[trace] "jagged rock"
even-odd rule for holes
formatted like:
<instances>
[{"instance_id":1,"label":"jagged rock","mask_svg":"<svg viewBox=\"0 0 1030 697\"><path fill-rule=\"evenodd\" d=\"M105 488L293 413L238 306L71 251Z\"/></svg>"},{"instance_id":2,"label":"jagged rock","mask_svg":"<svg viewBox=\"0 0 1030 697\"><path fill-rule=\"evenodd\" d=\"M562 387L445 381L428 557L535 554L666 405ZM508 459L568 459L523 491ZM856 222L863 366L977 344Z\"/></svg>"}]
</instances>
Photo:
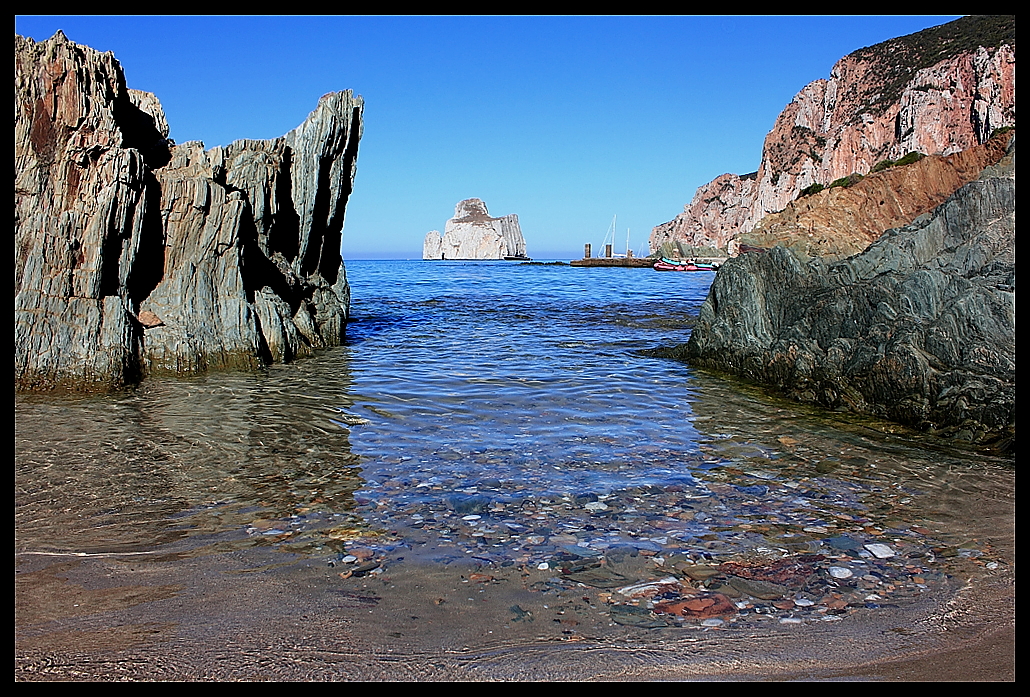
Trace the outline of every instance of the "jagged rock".
<instances>
[{"instance_id":1,"label":"jagged rock","mask_svg":"<svg viewBox=\"0 0 1030 697\"><path fill-rule=\"evenodd\" d=\"M193 373L213 368L248 367L275 360L286 360L342 340L349 304L349 290L339 251L345 206L353 184L363 105L350 91L325 95L305 122L286 136L268 141L243 140L207 151L196 141L177 146L167 140L168 126L156 96L126 88L123 71L114 56L72 43L61 32L41 43L15 36L15 125L15 389L99 389L115 387L154 373Z\"/></svg>"},{"instance_id":2,"label":"jagged rock","mask_svg":"<svg viewBox=\"0 0 1030 697\"><path fill-rule=\"evenodd\" d=\"M974 181L962 187L942 205L907 226L890 230L861 254L833 263L818 258L803 262L790 250L779 245L765 253L746 254L728 261L718 272L688 344L669 352L696 365L718 369L770 385L797 399L850 410L974 440L1014 439L1015 407L1015 137L1006 156Z\"/></svg>"},{"instance_id":3,"label":"jagged rock","mask_svg":"<svg viewBox=\"0 0 1030 697\"><path fill-rule=\"evenodd\" d=\"M735 251L736 237L751 230L769 213L781 211L804 189L814 183L825 185L854 173L865 175L882 160L896 160L913 151L929 155L949 155L986 142L996 129L1015 125L1015 17L968 16L954 22L855 51L836 63L828 80L818 80L803 88L783 111L765 140L759 171L745 175L725 174L698 189L693 199L673 221L654 227L650 240L651 251L658 251L665 244L680 242L686 246L712 246Z\"/></svg>"},{"instance_id":4,"label":"jagged rock","mask_svg":"<svg viewBox=\"0 0 1030 697\"><path fill-rule=\"evenodd\" d=\"M434 230L427 234L424 242L423 259L503 259L507 257L523 257L526 253L526 245L519 225L518 216L513 214L498 218L490 217L485 203L481 199L473 198L459 202L456 206L454 217L447 221L443 235Z\"/></svg>"}]
</instances>

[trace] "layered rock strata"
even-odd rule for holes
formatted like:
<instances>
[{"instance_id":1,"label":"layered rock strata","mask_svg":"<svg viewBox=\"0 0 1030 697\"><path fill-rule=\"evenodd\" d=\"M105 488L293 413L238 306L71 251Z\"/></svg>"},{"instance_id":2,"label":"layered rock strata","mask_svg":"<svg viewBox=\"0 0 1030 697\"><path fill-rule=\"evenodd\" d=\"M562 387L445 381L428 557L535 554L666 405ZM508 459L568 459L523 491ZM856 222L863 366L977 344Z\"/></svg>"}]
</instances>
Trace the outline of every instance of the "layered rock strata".
<instances>
[{"instance_id":1,"label":"layered rock strata","mask_svg":"<svg viewBox=\"0 0 1030 697\"><path fill-rule=\"evenodd\" d=\"M932 211L963 185L977 178L984 169L1001 158L1014 131L1000 132L984 144L948 156L929 156L908 165L895 167L871 174L853 184L833 187L791 202L783 211L767 215L750 231L738 237L742 249L788 246L802 259L818 256L828 261L841 259L863 251L887 229L905 225L924 213Z\"/></svg>"},{"instance_id":2,"label":"layered rock strata","mask_svg":"<svg viewBox=\"0 0 1030 697\"><path fill-rule=\"evenodd\" d=\"M473 198L458 202L453 218L446 222L443 235L438 231L430 231L424 239L423 259L503 259L507 257L525 257L526 246L516 213L497 218L489 216L486 204L481 199Z\"/></svg>"},{"instance_id":3,"label":"layered rock strata","mask_svg":"<svg viewBox=\"0 0 1030 697\"><path fill-rule=\"evenodd\" d=\"M745 175L725 174L698 189L693 199L675 219L654 228L649 242L652 252L660 250L664 244L679 242L692 247L711 246L734 251L737 236L754 228L767 214L783 210L805 188L817 183L824 185L852 174L868 174L881 160L897 160L910 152L946 156L986 142L996 129L1015 125L1015 17L970 16L944 25L861 49L841 59L834 67L828 80L816 80L802 89L780 115L765 140L759 171Z\"/></svg>"},{"instance_id":4,"label":"layered rock strata","mask_svg":"<svg viewBox=\"0 0 1030 697\"><path fill-rule=\"evenodd\" d=\"M153 373L188 374L216 368L249 367L292 358L341 341L349 308L349 289L339 252L345 207L352 188L362 124L363 101L348 91L325 95L304 123L284 137L266 141L244 140L206 151L200 142L173 145L160 103L154 95L127 89L122 68L112 55L72 43L60 32L44 43L15 37L15 389L101 389L117 387Z\"/></svg>"},{"instance_id":5,"label":"layered rock strata","mask_svg":"<svg viewBox=\"0 0 1030 697\"><path fill-rule=\"evenodd\" d=\"M907 226L889 230L861 254L833 263L817 258L802 262L790 249L781 246L729 260L719 271L688 343L672 353L700 366L721 370L770 385L796 399L868 414L974 440L1013 439L1015 418L1015 138L1007 155L933 211Z\"/></svg>"}]
</instances>

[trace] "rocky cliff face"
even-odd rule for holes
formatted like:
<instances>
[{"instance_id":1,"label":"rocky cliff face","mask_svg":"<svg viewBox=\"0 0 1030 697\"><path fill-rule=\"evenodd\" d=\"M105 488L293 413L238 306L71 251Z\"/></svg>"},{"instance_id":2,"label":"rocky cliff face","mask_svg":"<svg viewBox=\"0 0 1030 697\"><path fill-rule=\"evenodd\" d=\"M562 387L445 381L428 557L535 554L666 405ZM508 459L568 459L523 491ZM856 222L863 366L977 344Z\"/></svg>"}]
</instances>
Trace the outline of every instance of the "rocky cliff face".
<instances>
[{"instance_id":1,"label":"rocky cliff face","mask_svg":"<svg viewBox=\"0 0 1030 697\"><path fill-rule=\"evenodd\" d=\"M349 306L349 289L339 252L345 206L352 188L364 103L348 91L325 95L305 122L286 136L268 141L241 141L205 152L202 143L171 144L161 106L154 95L127 89L121 67L112 55L75 44L59 33L43 43L15 36L15 209L15 380L17 389L99 389L115 387L154 373L180 374L287 360L341 340Z\"/></svg>"},{"instance_id":2,"label":"rocky cliff face","mask_svg":"<svg viewBox=\"0 0 1030 697\"><path fill-rule=\"evenodd\" d=\"M519 225L518 216L514 214L498 218L490 217L486 205L482 200L474 198L461 201L456 205L454 217L446 222L443 235L438 231L430 231L424 240L423 259L502 259L508 256L526 256L526 245Z\"/></svg>"},{"instance_id":3,"label":"rocky cliff face","mask_svg":"<svg viewBox=\"0 0 1030 697\"><path fill-rule=\"evenodd\" d=\"M725 174L698 189L693 199L675 219L654 228L649 242L653 252L669 242L734 249L736 236L751 230L769 213L781 211L805 188L815 183L825 185L854 173L866 175L881 160L897 160L912 151L930 155L948 155L985 143L996 129L1015 125L1015 16L1009 17L970 17L856 51L837 62L828 80L816 80L802 89L780 115L765 141L759 171L746 175Z\"/></svg>"},{"instance_id":4,"label":"rocky cliff face","mask_svg":"<svg viewBox=\"0 0 1030 697\"><path fill-rule=\"evenodd\" d=\"M929 156L907 165L894 167L868 175L853 184L833 187L791 202L783 211L765 216L751 231L737 236L742 248L771 248L778 245L790 247L801 259L818 256L832 262L863 251L887 229L905 225L924 213L932 211L963 185L977 178L984 169L1000 160L1015 131L1000 132L984 144L948 156Z\"/></svg>"},{"instance_id":5,"label":"rocky cliff face","mask_svg":"<svg viewBox=\"0 0 1030 697\"><path fill-rule=\"evenodd\" d=\"M944 204L905 227L890 230L861 254L833 263L817 258L804 262L783 246L729 260L717 275L688 344L672 352L694 364L734 373L775 387L797 399L874 415L971 440L1014 439L1015 409L1015 138L1005 158L956 192Z\"/></svg>"}]
</instances>

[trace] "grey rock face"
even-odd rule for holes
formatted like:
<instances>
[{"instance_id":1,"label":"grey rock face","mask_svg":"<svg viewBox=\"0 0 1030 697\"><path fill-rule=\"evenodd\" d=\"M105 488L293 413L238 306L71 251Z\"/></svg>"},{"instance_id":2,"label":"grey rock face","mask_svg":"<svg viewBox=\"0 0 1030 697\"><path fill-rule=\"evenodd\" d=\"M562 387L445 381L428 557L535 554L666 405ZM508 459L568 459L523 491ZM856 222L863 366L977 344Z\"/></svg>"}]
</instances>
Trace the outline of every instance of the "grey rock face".
<instances>
[{"instance_id":1,"label":"grey rock face","mask_svg":"<svg viewBox=\"0 0 1030 697\"><path fill-rule=\"evenodd\" d=\"M731 259L718 272L689 343L674 352L694 364L721 370L776 387L795 399L882 417L898 422L979 441L1014 437L1015 411L1015 137L1006 156L935 209L906 227L889 230L863 253L832 264L816 259L803 263L784 246Z\"/></svg>"},{"instance_id":2,"label":"grey rock face","mask_svg":"<svg viewBox=\"0 0 1030 697\"><path fill-rule=\"evenodd\" d=\"M461 201L456 206L454 217L447 221L443 235L438 231L429 232L424 241L423 259L502 259L508 256L526 256L526 247L517 216L512 214L498 218L490 217L486 205L482 200L474 198Z\"/></svg>"},{"instance_id":3,"label":"grey rock face","mask_svg":"<svg viewBox=\"0 0 1030 697\"><path fill-rule=\"evenodd\" d=\"M171 144L163 111L154 95L127 89L121 67L113 56L78 46L59 33L43 43L16 37L15 120L15 380L17 389L101 389L115 387L154 373L188 374L215 368L249 367L292 358L341 341L349 308L349 289L339 252L345 207L352 188L362 124L363 101L348 91L325 95L305 122L284 137L266 141L243 140L207 151L199 143Z\"/></svg>"}]
</instances>

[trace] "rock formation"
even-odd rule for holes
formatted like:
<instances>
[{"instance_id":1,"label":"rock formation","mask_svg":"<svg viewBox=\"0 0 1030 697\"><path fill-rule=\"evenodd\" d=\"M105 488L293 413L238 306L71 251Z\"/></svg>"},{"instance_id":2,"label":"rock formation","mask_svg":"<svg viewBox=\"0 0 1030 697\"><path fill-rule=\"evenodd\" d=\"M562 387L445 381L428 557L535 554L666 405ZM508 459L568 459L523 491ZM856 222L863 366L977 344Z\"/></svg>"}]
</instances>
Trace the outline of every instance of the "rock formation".
<instances>
[{"instance_id":1,"label":"rock formation","mask_svg":"<svg viewBox=\"0 0 1030 697\"><path fill-rule=\"evenodd\" d=\"M984 144L947 156L932 155L909 164L878 171L856 181L829 188L793 201L781 212L767 215L752 230L737 237L742 249L755 248L769 249L777 245L788 246L803 260L816 255L828 261L840 259L863 251L887 229L905 225L920 215L933 210L963 185L977 178L986 167L996 163L1004 154L1012 132L1003 130Z\"/></svg>"},{"instance_id":2,"label":"rock formation","mask_svg":"<svg viewBox=\"0 0 1030 697\"><path fill-rule=\"evenodd\" d=\"M447 221L443 235L435 230L428 233L424 241L423 259L503 259L507 257L525 257L526 245L519 225L518 216L513 214L498 218L490 217L485 203L481 199L473 198L458 202L453 218Z\"/></svg>"},{"instance_id":3,"label":"rock formation","mask_svg":"<svg viewBox=\"0 0 1030 697\"><path fill-rule=\"evenodd\" d=\"M907 226L889 230L861 254L832 263L817 258L804 262L782 245L763 253L745 254L730 260L720 269L688 343L670 352L694 364L729 372L773 386L796 399L873 415L970 440L1014 439L1015 409L1015 249L1015 135L1006 157L961 188L942 205Z\"/></svg>"},{"instance_id":4,"label":"rock formation","mask_svg":"<svg viewBox=\"0 0 1030 697\"><path fill-rule=\"evenodd\" d=\"M650 240L651 251L659 251L664 243L676 242L695 247L716 247L735 251L736 237L751 230L769 213L781 211L811 184L825 185L852 174L866 175L882 160L896 160L911 152L946 156L985 143L996 129L1015 125L1015 17L968 16L953 22L855 51L836 63L828 80L816 80L802 89L782 112L766 138L758 171L747 175L724 174L698 189L693 199L675 219L654 228Z\"/></svg>"},{"instance_id":5,"label":"rock formation","mask_svg":"<svg viewBox=\"0 0 1030 697\"><path fill-rule=\"evenodd\" d=\"M341 341L349 308L349 289L339 252L345 208L352 187L362 123L363 101L349 91L324 95L305 123L283 137L266 141L244 140L206 151L200 142L173 145L161 106L154 95L127 89L122 68L112 55L72 43L61 33L42 43L16 36L15 113L15 389L102 389L116 387L150 374L181 374L286 360Z\"/></svg>"}]
</instances>

